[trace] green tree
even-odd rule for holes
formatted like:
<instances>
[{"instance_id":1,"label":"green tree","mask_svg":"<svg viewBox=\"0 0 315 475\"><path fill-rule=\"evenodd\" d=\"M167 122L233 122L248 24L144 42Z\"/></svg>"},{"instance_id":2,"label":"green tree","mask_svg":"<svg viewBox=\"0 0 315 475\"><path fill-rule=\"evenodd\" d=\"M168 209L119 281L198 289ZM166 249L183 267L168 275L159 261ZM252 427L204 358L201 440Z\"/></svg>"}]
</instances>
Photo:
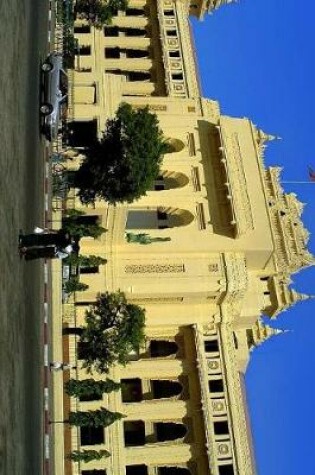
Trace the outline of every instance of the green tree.
<instances>
[{"instance_id":1,"label":"green tree","mask_svg":"<svg viewBox=\"0 0 315 475\"><path fill-rule=\"evenodd\" d=\"M121 386L120 384L108 378L104 381L98 381L91 378L82 380L71 379L65 383L65 389L68 395L73 396L80 399L81 398L85 399L94 398L102 398L103 393L108 393L119 390Z\"/></svg>"},{"instance_id":2,"label":"green tree","mask_svg":"<svg viewBox=\"0 0 315 475\"><path fill-rule=\"evenodd\" d=\"M77 210L73 209L68 209L66 216L63 217L62 222L62 228L72 236L77 239L79 239L83 237L90 236L95 239L101 236L107 230L96 223L90 223L85 221L85 215L87 214L82 211Z\"/></svg>"},{"instance_id":3,"label":"green tree","mask_svg":"<svg viewBox=\"0 0 315 475\"><path fill-rule=\"evenodd\" d=\"M77 255L73 253L63 260L65 264L76 266L79 267L92 267L101 265L106 263L108 261L107 260L99 256L91 255L87 256L81 255Z\"/></svg>"},{"instance_id":4,"label":"green tree","mask_svg":"<svg viewBox=\"0 0 315 475\"><path fill-rule=\"evenodd\" d=\"M86 313L85 317L86 325L82 330L80 343L83 347L83 367L90 371L94 368L100 373L109 371L110 366L116 363L123 364L127 363L130 352L139 350L145 339L145 310L134 304L128 303L124 294L120 292L112 293L106 292L98 296L96 301Z\"/></svg>"},{"instance_id":5,"label":"green tree","mask_svg":"<svg viewBox=\"0 0 315 475\"><path fill-rule=\"evenodd\" d=\"M64 283L63 288L64 291L69 295L77 291L84 291L88 289L89 287L88 285L80 282L78 277L74 276L76 277L72 277Z\"/></svg>"},{"instance_id":6,"label":"green tree","mask_svg":"<svg viewBox=\"0 0 315 475\"><path fill-rule=\"evenodd\" d=\"M87 463L94 460L100 460L103 458L108 457L111 455L109 451L103 450L98 451L94 450L76 450L71 453L68 458L75 462L79 462L81 461Z\"/></svg>"},{"instance_id":7,"label":"green tree","mask_svg":"<svg viewBox=\"0 0 315 475\"><path fill-rule=\"evenodd\" d=\"M118 10L125 11L128 4L127 0L76 0L76 11L79 17L88 21L89 23L97 28L102 28L103 25L109 24L112 22L112 18L118 14Z\"/></svg>"},{"instance_id":8,"label":"green tree","mask_svg":"<svg viewBox=\"0 0 315 475\"><path fill-rule=\"evenodd\" d=\"M85 158L75 177L75 185L78 189L78 195L83 203L93 203L97 197L114 204L118 202L131 202L146 194L147 190L152 189L154 181L159 174L163 155L169 150L169 146L164 139L158 124L157 116L149 111L148 107L134 110L129 104L122 104L119 108L115 118L107 121L105 131L101 140L96 142L87 149Z\"/></svg>"},{"instance_id":9,"label":"green tree","mask_svg":"<svg viewBox=\"0 0 315 475\"><path fill-rule=\"evenodd\" d=\"M114 412L110 411L103 407L98 410L92 411L84 411L70 412L68 421L70 425L78 426L83 427L106 427L110 425L116 421L124 417L120 412Z\"/></svg>"}]
</instances>

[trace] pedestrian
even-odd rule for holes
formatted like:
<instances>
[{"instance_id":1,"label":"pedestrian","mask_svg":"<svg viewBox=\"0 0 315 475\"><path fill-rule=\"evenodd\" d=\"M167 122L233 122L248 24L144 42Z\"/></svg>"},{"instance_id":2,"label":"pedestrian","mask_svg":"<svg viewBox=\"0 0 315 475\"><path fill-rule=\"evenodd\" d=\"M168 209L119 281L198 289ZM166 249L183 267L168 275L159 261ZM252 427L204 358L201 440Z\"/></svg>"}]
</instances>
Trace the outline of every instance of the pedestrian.
<instances>
[{"instance_id":1,"label":"pedestrian","mask_svg":"<svg viewBox=\"0 0 315 475\"><path fill-rule=\"evenodd\" d=\"M44 229L36 227L33 233L25 235L20 234L19 241L19 248L21 256L24 256L26 260L31 260L39 258L49 258L47 259L58 258L63 259L69 256L73 251L75 245L75 241L71 237L69 233L61 229L57 231L52 230L46 231Z\"/></svg>"},{"instance_id":2,"label":"pedestrian","mask_svg":"<svg viewBox=\"0 0 315 475\"><path fill-rule=\"evenodd\" d=\"M41 232L38 230L42 228L35 228L34 232L29 234L20 234L19 239L19 243L21 248L43 247L52 246L63 248L72 243L72 239L69 232L65 231L62 229L56 231L54 230L50 230Z\"/></svg>"}]
</instances>

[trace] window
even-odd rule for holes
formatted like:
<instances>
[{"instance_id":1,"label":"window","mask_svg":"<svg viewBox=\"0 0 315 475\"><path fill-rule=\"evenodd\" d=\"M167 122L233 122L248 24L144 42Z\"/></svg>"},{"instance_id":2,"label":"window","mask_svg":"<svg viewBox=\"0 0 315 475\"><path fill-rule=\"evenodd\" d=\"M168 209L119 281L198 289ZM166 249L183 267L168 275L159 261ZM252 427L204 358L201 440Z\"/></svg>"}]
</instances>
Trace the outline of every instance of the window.
<instances>
[{"instance_id":1,"label":"window","mask_svg":"<svg viewBox=\"0 0 315 475\"><path fill-rule=\"evenodd\" d=\"M171 30L166 30L166 35L169 37L175 37L177 36L177 32L176 29L169 29Z\"/></svg>"},{"instance_id":2,"label":"window","mask_svg":"<svg viewBox=\"0 0 315 475\"><path fill-rule=\"evenodd\" d=\"M174 10L170 9L172 10L164 10L164 15L167 16L174 17Z\"/></svg>"},{"instance_id":3,"label":"window","mask_svg":"<svg viewBox=\"0 0 315 475\"><path fill-rule=\"evenodd\" d=\"M77 216L76 216L75 220L76 224L81 224L87 226L91 225L91 226L99 224L99 219L101 218L97 215L81 215Z\"/></svg>"},{"instance_id":4,"label":"window","mask_svg":"<svg viewBox=\"0 0 315 475\"><path fill-rule=\"evenodd\" d=\"M132 82L141 81L150 81L151 77L151 76L150 72L134 71L130 71L129 73L128 71L127 77L128 81Z\"/></svg>"},{"instance_id":5,"label":"window","mask_svg":"<svg viewBox=\"0 0 315 475\"><path fill-rule=\"evenodd\" d=\"M219 475L234 475L234 469L232 464L227 465L219 466Z\"/></svg>"},{"instance_id":6,"label":"window","mask_svg":"<svg viewBox=\"0 0 315 475\"><path fill-rule=\"evenodd\" d=\"M175 440L182 439L187 435L187 429L185 425L181 423L162 422L160 423L154 423L154 429L157 442L162 442Z\"/></svg>"},{"instance_id":7,"label":"window","mask_svg":"<svg viewBox=\"0 0 315 475\"><path fill-rule=\"evenodd\" d=\"M104 28L104 36L111 37L118 37L119 35L119 31L118 27L114 26L107 26L105 27Z\"/></svg>"},{"instance_id":8,"label":"window","mask_svg":"<svg viewBox=\"0 0 315 475\"><path fill-rule=\"evenodd\" d=\"M166 212L158 210L157 211L157 219L160 220L167 220L168 216Z\"/></svg>"},{"instance_id":9,"label":"window","mask_svg":"<svg viewBox=\"0 0 315 475\"><path fill-rule=\"evenodd\" d=\"M78 54L81 56L86 56L91 55L91 46L89 45L80 45L78 49Z\"/></svg>"},{"instance_id":10,"label":"window","mask_svg":"<svg viewBox=\"0 0 315 475\"><path fill-rule=\"evenodd\" d=\"M125 445L126 447L133 446L141 446L145 444L145 426L143 421L137 420L139 421L130 421L124 422L124 437Z\"/></svg>"},{"instance_id":11,"label":"window","mask_svg":"<svg viewBox=\"0 0 315 475\"><path fill-rule=\"evenodd\" d=\"M213 353L215 352L219 352L219 349L218 340L207 340L209 341L205 341L204 344L205 352Z\"/></svg>"},{"instance_id":12,"label":"window","mask_svg":"<svg viewBox=\"0 0 315 475\"><path fill-rule=\"evenodd\" d=\"M131 8L127 8L125 12L126 16L143 16L144 14L144 10L142 9Z\"/></svg>"},{"instance_id":13,"label":"window","mask_svg":"<svg viewBox=\"0 0 315 475\"><path fill-rule=\"evenodd\" d=\"M181 73L172 73L172 80L183 80L183 74Z\"/></svg>"},{"instance_id":14,"label":"window","mask_svg":"<svg viewBox=\"0 0 315 475\"><path fill-rule=\"evenodd\" d=\"M158 470L157 474L160 475L190 475L191 473L189 469L185 468L176 467L172 466L174 467L159 467Z\"/></svg>"},{"instance_id":15,"label":"window","mask_svg":"<svg viewBox=\"0 0 315 475\"><path fill-rule=\"evenodd\" d=\"M175 342L163 340L151 340L149 350L151 358L152 357L167 357L172 355L176 355L176 354L178 350L178 346Z\"/></svg>"},{"instance_id":16,"label":"window","mask_svg":"<svg viewBox=\"0 0 315 475\"><path fill-rule=\"evenodd\" d=\"M142 401L143 398L142 391L141 379L137 378L133 378L135 379L122 379L121 382L121 389L122 401L125 403L138 402Z\"/></svg>"},{"instance_id":17,"label":"window","mask_svg":"<svg viewBox=\"0 0 315 475\"><path fill-rule=\"evenodd\" d=\"M146 475L148 474L148 470L146 465L132 465L130 466L126 466L126 475Z\"/></svg>"},{"instance_id":18,"label":"window","mask_svg":"<svg viewBox=\"0 0 315 475\"><path fill-rule=\"evenodd\" d=\"M106 471L102 469L93 469L91 470L83 470L81 471L81 475L106 475Z\"/></svg>"},{"instance_id":19,"label":"window","mask_svg":"<svg viewBox=\"0 0 315 475\"><path fill-rule=\"evenodd\" d=\"M85 25L75 25L74 28L74 33L85 34L91 33L90 32L91 29L90 26L88 25L83 24Z\"/></svg>"},{"instance_id":20,"label":"window","mask_svg":"<svg viewBox=\"0 0 315 475\"><path fill-rule=\"evenodd\" d=\"M126 50L125 50L127 59L128 58L148 58L149 56L149 51L145 49L144 50L132 49L128 49Z\"/></svg>"},{"instance_id":21,"label":"window","mask_svg":"<svg viewBox=\"0 0 315 475\"><path fill-rule=\"evenodd\" d=\"M179 396L182 392L183 388L181 384L181 383L175 381L165 380L151 380L151 386L153 399L158 399L169 398Z\"/></svg>"},{"instance_id":22,"label":"window","mask_svg":"<svg viewBox=\"0 0 315 475\"><path fill-rule=\"evenodd\" d=\"M238 349L238 342L237 337L234 331L233 333L233 340L235 349Z\"/></svg>"},{"instance_id":23,"label":"window","mask_svg":"<svg viewBox=\"0 0 315 475\"><path fill-rule=\"evenodd\" d=\"M216 379L214 380L210 380L208 383L209 391L212 393L220 393L224 391L223 379Z\"/></svg>"},{"instance_id":24,"label":"window","mask_svg":"<svg viewBox=\"0 0 315 475\"><path fill-rule=\"evenodd\" d=\"M83 402L92 401L102 400L102 394L96 393L97 389L94 389L94 393L92 388L90 394L82 395L79 397L79 401Z\"/></svg>"},{"instance_id":25,"label":"window","mask_svg":"<svg viewBox=\"0 0 315 475\"><path fill-rule=\"evenodd\" d=\"M174 58L180 58L180 52L179 50L175 50L173 51L169 51L169 57Z\"/></svg>"},{"instance_id":26,"label":"window","mask_svg":"<svg viewBox=\"0 0 315 475\"><path fill-rule=\"evenodd\" d=\"M80 274L92 274L99 273L99 266L84 266L80 267Z\"/></svg>"},{"instance_id":27,"label":"window","mask_svg":"<svg viewBox=\"0 0 315 475\"><path fill-rule=\"evenodd\" d=\"M146 30L144 29L128 27L124 28L122 28L121 31L125 36L130 37L145 37L146 35Z\"/></svg>"},{"instance_id":28,"label":"window","mask_svg":"<svg viewBox=\"0 0 315 475\"><path fill-rule=\"evenodd\" d=\"M111 58L115 59L120 58L120 49L118 47L114 48L107 47L106 49L105 47L105 58Z\"/></svg>"},{"instance_id":29,"label":"window","mask_svg":"<svg viewBox=\"0 0 315 475\"><path fill-rule=\"evenodd\" d=\"M255 345L254 334L252 329L247 329L246 332L247 345L249 349Z\"/></svg>"},{"instance_id":30,"label":"window","mask_svg":"<svg viewBox=\"0 0 315 475\"><path fill-rule=\"evenodd\" d=\"M164 183L160 184L162 183L158 184L160 183L155 183L154 188L155 191L158 191L165 190L165 185Z\"/></svg>"},{"instance_id":31,"label":"window","mask_svg":"<svg viewBox=\"0 0 315 475\"><path fill-rule=\"evenodd\" d=\"M102 427L80 427L80 434L81 446L90 445L94 445L103 444L104 442L104 428Z\"/></svg>"},{"instance_id":32,"label":"window","mask_svg":"<svg viewBox=\"0 0 315 475\"><path fill-rule=\"evenodd\" d=\"M215 435L228 435L229 433L229 429L227 421L216 421L218 422L214 422L214 431Z\"/></svg>"}]
</instances>

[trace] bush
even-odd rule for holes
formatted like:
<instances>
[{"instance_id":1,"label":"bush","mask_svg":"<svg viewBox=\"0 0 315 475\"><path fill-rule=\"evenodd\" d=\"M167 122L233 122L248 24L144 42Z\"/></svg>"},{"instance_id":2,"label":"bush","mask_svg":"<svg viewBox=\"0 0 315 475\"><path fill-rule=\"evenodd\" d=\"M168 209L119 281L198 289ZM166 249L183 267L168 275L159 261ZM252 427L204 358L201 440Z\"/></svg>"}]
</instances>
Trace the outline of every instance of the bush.
<instances>
[{"instance_id":1,"label":"bush","mask_svg":"<svg viewBox=\"0 0 315 475\"><path fill-rule=\"evenodd\" d=\"M63 288L64 292L70 295L71 294L78 291L84 291L88 289L89 287L88 285L80 282L78 277L72 277L64 283Z\"/></svg>"},{"instance_id":2,"label":"bush","mask_svg":"<svg viewBox=\"0 0 315 475\"><path fill-rule=\"evenodd\" d=\"M91 398L89 397L101 398L104 393L109 393L120 389L121 385L110 379L106 379L105 381L98 381L90 378L82 380L70 379L65 385L65 389L68 395L73 396L77 398Z\"/></svg>"}]
</instances>

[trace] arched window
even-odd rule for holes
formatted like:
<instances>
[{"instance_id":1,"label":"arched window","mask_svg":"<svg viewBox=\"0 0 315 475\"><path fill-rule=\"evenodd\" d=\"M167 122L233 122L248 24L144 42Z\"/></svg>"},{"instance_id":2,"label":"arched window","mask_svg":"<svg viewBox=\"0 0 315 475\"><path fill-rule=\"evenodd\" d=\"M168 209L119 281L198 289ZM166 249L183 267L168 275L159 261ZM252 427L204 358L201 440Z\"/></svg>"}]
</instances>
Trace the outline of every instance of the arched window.
<instances>
[{"instance_id":1,"label":"arched window","mask_svg":"<svg viewBox=\"0 0 315 475\"><path fill-rule=\"evenodd\" d=\"M169 467L163 466L165 467L159 467L158 470L157 474L160 475L190 475L191 473L189 469L188 468L174 467Z\"/></svg>"},{"instance_id":2,"label":"arched window","mask_svg":"<svg viewBox=\"0 0 315 475\"><path fill-rule=\"evenodd\" d=\"M150 357L154 358L157 357L168 357L176 354L178 350L178 346L176 342L164 340L151 340L149 347L149 351Z\"/></svg>"},{"instance_id":3,"label":"arched window","mask_svg":"<svg viewBox=\"0 0 315 475\"><path fill-rule=\"evenodd\" d=\"M169 138L168 140L167 138L168 150L166 153L176 153L182 151L185 147L185 145L183 141L179 139L171 138Z\"/></svg>"},{"instance_id":4,"label":"arched window","mask_svg":"<svg viewBox=\"0 0 315 475\"><path fill-rule=\"evenodd\" d=\"M162 442L175 440L179 439L183 439L186 435L187 429L185 425L181 423L165 422L154 423L154 430L157 442Z\"/></svg>"},{"instance_id":5,"label":"arched window","mask_svg":"<svg viewBox=\"0 0 315 475\"><path fill-rule=\"evenodd\" d=\"M182 393L183 387L181 383L176 381L166 380L151 380L151 385L152 395L153 399L158 399L169 398L178 396Z\"/></svg>"},{"instance_id":6,"label":"arched window","mask_svg":"<svg viewBox=\"0 0 315 475\"><path fill-rule=\"evenodd\" d=\"M189 182L189 178L184 174L179 172L169 171L162 171L155 181L154 187L154 191L167 190L185 187Z\"/></svg>"}]
</instances>

